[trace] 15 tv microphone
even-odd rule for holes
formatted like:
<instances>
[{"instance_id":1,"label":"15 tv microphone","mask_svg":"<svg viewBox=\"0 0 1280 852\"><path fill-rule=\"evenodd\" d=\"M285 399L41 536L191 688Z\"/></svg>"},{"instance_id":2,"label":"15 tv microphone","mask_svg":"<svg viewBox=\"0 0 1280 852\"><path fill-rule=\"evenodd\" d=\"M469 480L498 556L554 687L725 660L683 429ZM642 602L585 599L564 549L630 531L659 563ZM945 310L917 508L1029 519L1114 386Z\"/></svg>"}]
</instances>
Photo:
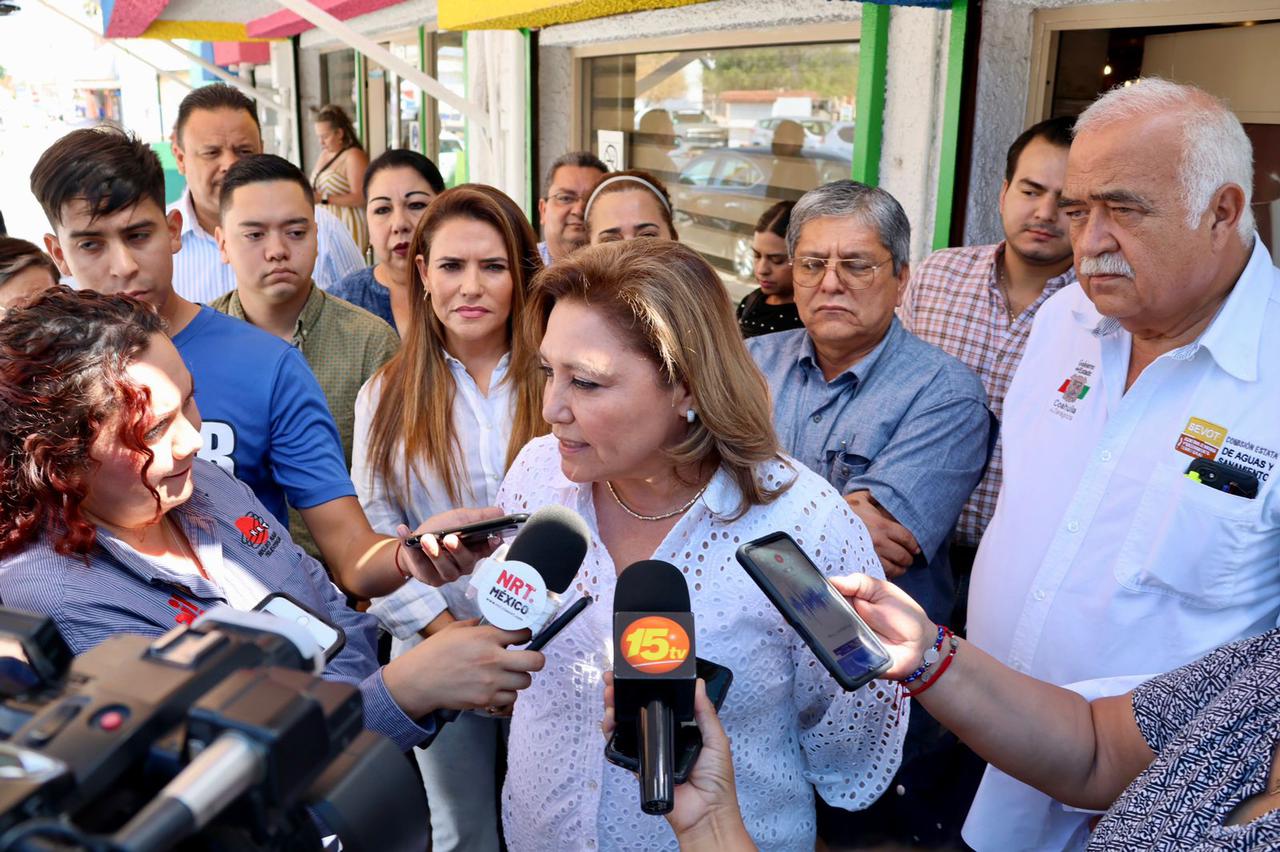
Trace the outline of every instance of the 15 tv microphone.
<instances>
[{"instance_id":1,"label":"15 tv microphone","mask_svg":"<svg viewBox=\"0 0 1280 852\"><path fill-rule=\"evenodd\" d=\"M536 632L555 615L563 595L576 577L590 545L590 530L580 515L566 507L555 505L535 510L504 553L481 560L472 576L468 596L474 596L481 613L481 622L507 630L529 629ZM437 712L437 717L449 722L460 714L456 709Z\"/></svg>"},{"instance_id":2,"label":"15 tv microphone","mask_svg":"<svg viewBox=\"0 0 1280 852\"><path fill-rule=\"evenodd\" d=\"M694 626L687 583L681 571L665 561L647 560L631 564L618 577L614 599L614 690L617 725L634 725L639 745L641 808L647 814L668 814L674 806L676 727L692 720L696 678Z\"/></svg>"}]
</instances>

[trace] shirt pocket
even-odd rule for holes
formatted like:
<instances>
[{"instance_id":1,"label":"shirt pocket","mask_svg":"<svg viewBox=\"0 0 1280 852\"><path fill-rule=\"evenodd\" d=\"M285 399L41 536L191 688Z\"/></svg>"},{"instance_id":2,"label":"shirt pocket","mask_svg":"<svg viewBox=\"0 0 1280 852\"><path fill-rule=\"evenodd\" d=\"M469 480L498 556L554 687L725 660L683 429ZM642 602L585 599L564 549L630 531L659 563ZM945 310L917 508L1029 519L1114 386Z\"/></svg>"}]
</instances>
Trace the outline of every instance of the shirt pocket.
<instances>
[{"instance_id":1,"label":"shirt pocket","mask_svg":"<svg viewBox=\"0 0 1280 852\"><path fill-rule=\"evenodd\" d=\"M825 451L825 471L821 471L830 484L839 492L843 493L849 481L865 473L871 462L871 450L861 444L856 435L847 439L831 440Z\"/></svg>"},{"instance_id":2,"label":"shirt pocket","mask_svg":"<svg viewBox=\"0 0 1280 852\"><path fill-rule=\"evenodd\" d=\"M1131 590L1171 596L1197 607L1216 609L1236 604L1237 583L1251 542L1258 538L1261 501L1229 494L1188 479L1174 468L1158 472L1144 490L1126 541L1120 551L1115 570L1118 583Z\"/></svg>"}]
</instances>

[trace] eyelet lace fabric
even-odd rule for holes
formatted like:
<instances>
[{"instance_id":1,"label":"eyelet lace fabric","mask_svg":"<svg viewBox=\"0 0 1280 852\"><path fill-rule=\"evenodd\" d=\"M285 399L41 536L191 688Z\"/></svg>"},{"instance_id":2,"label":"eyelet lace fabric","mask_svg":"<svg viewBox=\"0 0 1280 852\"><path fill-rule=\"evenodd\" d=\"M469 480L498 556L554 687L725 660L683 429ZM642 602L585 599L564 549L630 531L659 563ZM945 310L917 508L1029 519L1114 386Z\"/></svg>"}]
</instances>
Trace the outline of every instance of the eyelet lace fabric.
<instances>
[{"instance_id":1,"label":"eyelet lace fabric","mask_svg":"<svg viewBox=\"0 0 1280 852\"><path fill-rule=\"evenodd\" d=\"M679 521L652 557L673 563L686 574L695 619L697 655L732 668L735 677L720 715L732 743L739 799L748 831L761 850L813 849L816 828L812 784L833 805L852 810L871 805L886 788L898 766L907 722L907 701L896 702L896 686L878 681L849 694L841 689L734 559L740 544L779 530L789 533L827 576L859 572L884 576L865 528L827 482L795 462L764 464L757 475L771 488L794 479L792 487L771 504L754 507L736 521L725 520L737 508L740 492L726 473L717 473L701 500ZM563 476L555 439L549 436L530 442L516 459L498 495L505 512L530 512L549 504L565 505L581 513L593 531L593 541L567 602L584 593L596 601L545 649L547 665L519 695L511 725L503 814L507 844L515 852L579 850L676 850L678 844L664 819L641 813L636 777L604 760L602 674L612 669L612 611L617 569L599 541L590 485L576 485Z\"/></svg>"}]
</instances>

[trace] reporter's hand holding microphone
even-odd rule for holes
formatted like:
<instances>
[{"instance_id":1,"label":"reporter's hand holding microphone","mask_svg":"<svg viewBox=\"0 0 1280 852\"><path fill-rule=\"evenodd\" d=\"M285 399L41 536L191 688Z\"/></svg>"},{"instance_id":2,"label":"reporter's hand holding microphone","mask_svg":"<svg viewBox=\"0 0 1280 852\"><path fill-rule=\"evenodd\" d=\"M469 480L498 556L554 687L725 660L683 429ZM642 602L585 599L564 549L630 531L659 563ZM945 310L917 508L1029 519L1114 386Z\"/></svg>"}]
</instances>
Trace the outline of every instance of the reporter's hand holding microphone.
<instances>
[{"instance_id":1,"label":"reporter's hand holding microphone","mask_svg":"<svg viewBox=\"0 0 1280 852\"><path fill-rule=\"evenodd\" d=\"M569 509L552 505L529 516L514 516L507 528L526 523L502 558L485 566L471 579L484 618L451 623L390 663L383 675L394 698L408 713L411 707L421 715L437 710L446 722L462 710L484 710L492 714L514 704L518 691L530 686L532 673L545 666L545 656L537 650L518 650L507 647L523 644L556 613L561 598L576 575L590 543L585 522ZM465 533L440 536L422 534L420 546L404 548L415 552L411 573L421 581L437 587L477 570L481 559L495 551L495 536L475 537ZM447 513L457 525L507 522L495 508ZM438 525L446 516L434 517L431 522Z\"/></svg>"},{"instance_id":2,"label":"reporter's hand holding microphone","mask_svg":"<svg viewBox=\"0 0 1280 852\"><path fill-rule=\"evenodd\" d=\"M675 787L673 809L665 816L676 835L683 852L736 852L755 849L740 815L729 740L707 695L705 682L698 678L695 695L694 715L702 740L701 752L687 781ZM606 741L612 737L616 727L613 676L611 672L604 675L604 695L605 709L602 729Z\"/></svg>"}]
</instances>

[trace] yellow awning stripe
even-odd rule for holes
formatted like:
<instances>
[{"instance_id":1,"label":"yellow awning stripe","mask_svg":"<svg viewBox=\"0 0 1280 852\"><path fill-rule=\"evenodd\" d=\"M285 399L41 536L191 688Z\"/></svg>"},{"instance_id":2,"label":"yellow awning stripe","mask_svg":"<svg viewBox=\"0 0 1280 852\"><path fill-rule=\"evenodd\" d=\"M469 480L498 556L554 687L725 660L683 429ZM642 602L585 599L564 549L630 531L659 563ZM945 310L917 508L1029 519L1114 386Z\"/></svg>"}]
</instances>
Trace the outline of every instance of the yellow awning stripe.
<instances>
[{"instance_id":1,"label":"yellow awning stripe","mask_svg":"<svg viewBox=\"0 0 1280 852\"><path fill-rule=\"evenodd\" d=\"M534 28L587 20L634 12L691 5L705 0L438 0L438 18L440 29L453 30Z\"/></svg>"},{"instance_id":2,"label":"yellow awning stripe","mask_svg":"<svg viewBox=\"0 0 1280 852\"><path fill-rule=\"evenodd\" d=\"M183 39L214 42L243 42L276 41L281 39L271 39L253 38L248 35L245 24L237 22L169 20L157 19L151 23L140 37L159 39Z\"/></svg>"}]
</instances>

